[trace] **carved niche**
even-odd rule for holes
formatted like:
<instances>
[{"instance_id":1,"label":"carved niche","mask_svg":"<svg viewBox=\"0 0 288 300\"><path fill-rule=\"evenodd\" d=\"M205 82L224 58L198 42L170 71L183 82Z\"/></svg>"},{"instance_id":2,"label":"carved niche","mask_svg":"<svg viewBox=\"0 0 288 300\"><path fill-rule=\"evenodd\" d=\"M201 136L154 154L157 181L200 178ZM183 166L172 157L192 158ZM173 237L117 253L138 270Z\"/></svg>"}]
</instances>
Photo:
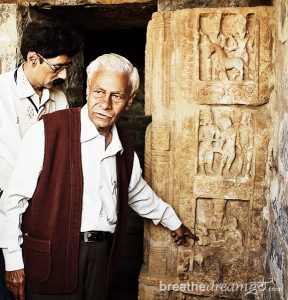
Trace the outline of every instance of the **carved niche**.
<instances>
[{"instance_id":1,"label":"carved niche","mask_svg":"<svg viewBox=\"0 0 288 300\"><path fill-rule=\"evenodd\" d=\"M199 57L199 82L198 95L201 103L214 104L218 103L227 104L247 104L252 103L258 105L268 101L266 97L259 96L259 80L261 76L259 65L265 58L269 52L269 45L266 45L268 52L263 51L263 46L266 42L263 35L260 35L260 20L256 13L241 13L224 12L220 13L202 13L199 17L199 41L198 45ZM265 84L260 83L262 88L265 88ZM260 50L260 44L262 49Z\"/></svg>"}]
</instances>

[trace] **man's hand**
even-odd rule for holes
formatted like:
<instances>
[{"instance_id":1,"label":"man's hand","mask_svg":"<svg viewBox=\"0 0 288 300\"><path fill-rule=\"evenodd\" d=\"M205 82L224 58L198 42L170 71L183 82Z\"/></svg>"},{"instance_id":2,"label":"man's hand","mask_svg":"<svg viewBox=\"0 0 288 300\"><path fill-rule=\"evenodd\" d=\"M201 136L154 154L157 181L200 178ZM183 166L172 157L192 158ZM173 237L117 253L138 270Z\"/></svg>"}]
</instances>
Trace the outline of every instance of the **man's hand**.
<instances>
[{"instance_id":1,"label":"man's hand","mask_svg":"<svg viewBox=\"0 0 288 300\"><path fill-rule=\"evenodd\" d=\"M192 233L186 226L182 224L179 228L174 231L171 231L171 235L173 239L174 242L178 245L187 245L187 237L188 237L196 241L200 240L199 239L196 235L192 234Z\"/></svg>"},{"instance_id":2,"label":"man's hand","mask_svg":"<svg viewBox=\"0 0 288 300\"><path fill-rule=\"evenodd\" d=\"M12 292L16 300L25 300L25 276L24 269L19 269L21 270L11 271L6 271L5 277L6 283L7 288Z\"/></svg>"}]
</instances>

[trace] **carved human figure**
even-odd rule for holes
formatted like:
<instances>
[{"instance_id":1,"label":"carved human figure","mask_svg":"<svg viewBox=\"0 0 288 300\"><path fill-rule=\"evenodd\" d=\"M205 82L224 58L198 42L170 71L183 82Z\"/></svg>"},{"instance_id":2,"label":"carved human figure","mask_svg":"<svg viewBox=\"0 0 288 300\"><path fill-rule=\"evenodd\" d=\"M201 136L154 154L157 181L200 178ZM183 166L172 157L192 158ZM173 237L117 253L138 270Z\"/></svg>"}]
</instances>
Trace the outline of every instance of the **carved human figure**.
<instances>
[{"instance_id":1,"label":"carved human figure","mask_svg":"<svg viewBox=\"0 0 288 300\"><path fill-rule=\"evenodd\" d=\"M241 123L238 128L237 139L237 146L239 154L238 158L239 164L238 169L239 175L241 175L245 177L250 177L251 175L251 167L253 152L253 140L254 134L253 136L252 121L252 116L251 112L243 112L242 117Z\"/></svg>"},{"instance_id":2,"label":"carved human figure","mask_svg":"<svg viewBox=\"0 0 288 300\"><path fill-rule=\"evenodd\" d=\"M194 259L198 264L201 268L202 267L204 260L205 256L205 251L206 251L205 247L211 243L211 240L209 236L209 232L208 229L204 223L197 223L195 227L195 232L199 239L199 241L197 242L200 247L195 247Z\"/></svg>"},{"instance_id":3,"label":"carved human figure","mask_svg":"<svg viewBox=\"0 0 288 300\"><path fill-rule=\"evenodd\" d=\"M248 55L246 45L248 38L246 35L246 26L247 20L245 16L241 15L226 15L224 14L221 20L219 33L218 37L216 41L214 41L215 51L218 57L220 70L219 77L220 80L244 80L244 69L246 72L248 61Z\"/></svg>"},{"instance_id":4,"label":"carved human figure","mask_svg":"<svg viewBox=\"0 0 288 300\"><path fill-rule=\"evenodd\" d=\"M217 143L219 136L220 132L216 125L213 124L214 122L213 112L209 109L201 111L200 121L199 136L199 174L210 175L214 174L213 168L214 154L215 143Z\"/></svg>"},{"instance_id":5,"label":"carved human figure","mask_svg":"<svg viewBox=\"0 0 288 300\"><path fill-rule=\"evenodd\" d=\"M225 173L224 172L229 174L227 175L231 175L230 169L235 158L235 153L236 153L235 149L236 145L236 131L229 116L222 116L219 121L221 125L220 144L218 152L222 155L218 171L219 174L223 175Z\"/></svg>"},{"instance_id":6,"label":"carved human figure","mask_svg":"<svg viewBox=\"0 0 288 300\"><path fill-rule=\"evenodd\" d=\"M244 235L242 231L238 228L238 221L236 217L232 216L227 216L224 220L224 224L222 228L225 248L229 251L238 253L243 251L244 249L244 244L243 239L244 241Z\"/></svg>"},{"instance_id":7,"label":"carved human figure","mask_svg":"<svg viewBox=\"0 0 288 300\"><path fill-rule=\"evenodd\" d=\"M228 202L224 199L212 199L214 200L210 200L210 201L213 206L213 213L210 218L209 223L210 226L208 227L211 229L220 229L222 225L223 219L225 214L226 202Z\"/></svg>"}]
</instances>

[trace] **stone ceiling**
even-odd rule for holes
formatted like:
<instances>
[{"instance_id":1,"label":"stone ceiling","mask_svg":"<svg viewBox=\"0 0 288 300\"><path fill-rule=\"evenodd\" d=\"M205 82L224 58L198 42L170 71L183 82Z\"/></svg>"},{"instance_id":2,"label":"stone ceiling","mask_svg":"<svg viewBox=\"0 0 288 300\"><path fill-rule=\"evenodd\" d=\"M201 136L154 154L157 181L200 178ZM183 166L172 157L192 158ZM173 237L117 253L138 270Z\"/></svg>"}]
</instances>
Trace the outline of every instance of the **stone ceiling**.
<instances>
[{"instance_id":1,"label":"stone ceiling","mask_svg":"<svg viewBox=\"0 0 288 300\"><path fill-rule=\"evenodd\" d=\"M75 24L81 28L87 30L92 30L105 28L114 29L121 29L137 27L145 27L151 18L153 12L157 11L157 4L148 3L150 4L130 4L108 5L95 5L59 6L43 4L33 6L33 9L46 16L48 16L65 19Z\"/></svg>"}]
</instances>

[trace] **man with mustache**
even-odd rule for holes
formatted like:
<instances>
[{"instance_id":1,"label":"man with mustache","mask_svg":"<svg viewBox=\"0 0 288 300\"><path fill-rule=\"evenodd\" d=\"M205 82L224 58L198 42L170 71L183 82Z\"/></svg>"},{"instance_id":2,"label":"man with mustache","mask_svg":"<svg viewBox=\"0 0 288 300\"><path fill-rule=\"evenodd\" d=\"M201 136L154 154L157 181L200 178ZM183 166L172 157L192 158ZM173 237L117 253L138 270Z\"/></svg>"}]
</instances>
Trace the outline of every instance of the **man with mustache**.
<instances>
[{"instance_id":1,"label":"man with mustache","mask_svg":"<svg viewBox=\"0 0 288 300\"><path fill-rule=\"evenodd\" d=\"M27 25L23 33L21 44L21 53L25 62L15 70L1 74L0 77L0 198L6 190L8 179L14 167L21 138L22 138L30 126L36 122L43 115L60 109L64 109L68 107L67 99L59 85L64 82L67 76L67 70L71 65L71 59L80 49L80 40L76 31L63 24L49 23L34 21ZM0 249L0 300L13 299L6 289L4 282L4 262L2 252Z\"/></svg>"},{"instance_id":2,"label":"man with mustache","mask_svg":"<svg viewBox=\"0 0 288 300\"><path fill-rule=\"evenodd\" d=\"M171 231L174 242L179 245L187 243L187 237L197 240L190 230L182 224L172 207L157 196L143 178L138 158L129 140L122 130L115 124L120 116L132 103L139 85L139 77L137 69L125 58L116 54L105 54L93 61L87 68L87 103L83 108L64 110L43 116L43 120L34 125L24 137L16 166L9 185L7 195L0 204L0 208L4 215L0 242L7 246L6 263L12 255L14 259L14 271L7 272L7 285L20 300L24 299L24 279L26 283L26 300L107 300L117 268L117 262L121 252L126 226L128 205L141 216L152 220L156 224L160 223Z\"/></svg>"}]
</instances>

